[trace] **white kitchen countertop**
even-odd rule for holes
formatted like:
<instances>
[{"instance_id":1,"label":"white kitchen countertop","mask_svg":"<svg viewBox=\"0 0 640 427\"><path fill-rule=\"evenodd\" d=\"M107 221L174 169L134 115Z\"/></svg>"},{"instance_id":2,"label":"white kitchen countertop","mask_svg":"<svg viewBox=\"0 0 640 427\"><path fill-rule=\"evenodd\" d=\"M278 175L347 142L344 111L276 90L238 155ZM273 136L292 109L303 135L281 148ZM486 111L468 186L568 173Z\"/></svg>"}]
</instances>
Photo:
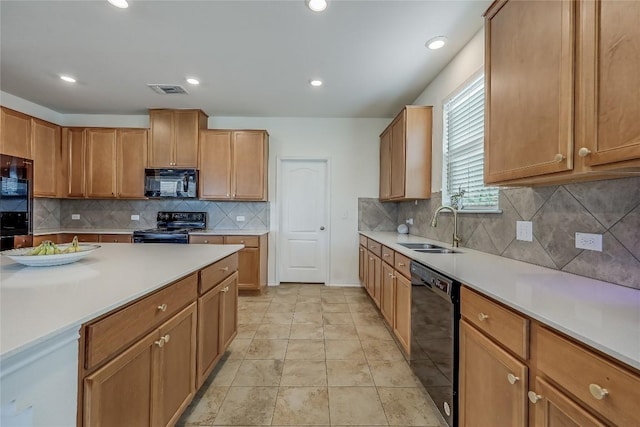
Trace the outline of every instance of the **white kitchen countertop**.
<instances>
[{"instance_id":1,"label":"white kitchen countertop","mask_svg":"<svg viewBox=\"0 0 640 427\"><path fill-rule=\"evenodd\" d=\"M100 243L101 247L77 262L61 266L43 267L27 267L16 263L4 256L0 256L0 357L4 359L12 356L62 332L86 322L179 279L242 249L244 245L197 245Z\"/></svg>"},{"instance_id":2,"label":"white kitchen countertop","mask_svg":"<svg viewBox=\"0 0 640 427\"><path fill-rule=\"evenodd\" d=\"M193 235L219 235L223 236L228 235L257 236L261 236L269 233L269 230L241 230L209 229L203 230L193 231L188 234Z\"/></svg>"},{"instance_id":3,"label":"white kitchen countertop","mask_svg":"<svg viewBox=\"0 0 640 427\"><path fill-rule=\"evenodd\" d=\"M417 252L399 245L399 243L418 242L428 242L447 247L452 245L412 235L403 235L393 232L377 232L361 231L360 233L444 274L504 304L615 358L635 368L640 370L640 290L634 289L526 263L465 248L455 248L461 253L453 254L430 254Z\"/></svg>"}]
</instances>

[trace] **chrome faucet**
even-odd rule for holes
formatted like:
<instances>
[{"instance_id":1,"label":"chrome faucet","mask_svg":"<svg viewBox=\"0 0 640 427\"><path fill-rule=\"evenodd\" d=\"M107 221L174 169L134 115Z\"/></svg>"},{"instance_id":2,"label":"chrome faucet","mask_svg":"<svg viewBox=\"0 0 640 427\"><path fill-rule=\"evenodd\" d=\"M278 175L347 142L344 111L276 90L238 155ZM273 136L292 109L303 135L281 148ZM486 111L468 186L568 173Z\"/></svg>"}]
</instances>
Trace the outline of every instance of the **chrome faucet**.
<instances>
[{"instance_id":1,"label":"chrome faucet","mask_svg":"<svg viewBox=\"0 0 640 427\"><path fill-rule=\"evenodd\" d=\"M432 228L437 226L437 219L440 212L444 210L448 210L452 212L454 217L454 226L452 242L452 247L458 247L461 240L457 233L457 210L450 206L440 206L434 213L431 223Z\"/></svg>"}]
</instances>

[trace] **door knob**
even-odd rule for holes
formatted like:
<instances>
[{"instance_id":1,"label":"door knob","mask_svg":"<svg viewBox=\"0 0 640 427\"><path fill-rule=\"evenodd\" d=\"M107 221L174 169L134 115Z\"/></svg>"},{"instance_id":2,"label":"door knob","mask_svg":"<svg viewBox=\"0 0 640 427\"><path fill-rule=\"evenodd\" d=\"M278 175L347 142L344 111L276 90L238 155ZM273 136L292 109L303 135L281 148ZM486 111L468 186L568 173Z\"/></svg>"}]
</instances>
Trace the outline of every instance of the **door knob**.
<instances>
[{"instance_id":1,"label":"door knob","mask_svg":"<svg viewBox=\"0 0 640 427\"><path fill-rule=\"evenodd\" d=\"M326 227L322 226L321 225L320 230L325 230L325 228Z\"/></svg>"}]
</instances>

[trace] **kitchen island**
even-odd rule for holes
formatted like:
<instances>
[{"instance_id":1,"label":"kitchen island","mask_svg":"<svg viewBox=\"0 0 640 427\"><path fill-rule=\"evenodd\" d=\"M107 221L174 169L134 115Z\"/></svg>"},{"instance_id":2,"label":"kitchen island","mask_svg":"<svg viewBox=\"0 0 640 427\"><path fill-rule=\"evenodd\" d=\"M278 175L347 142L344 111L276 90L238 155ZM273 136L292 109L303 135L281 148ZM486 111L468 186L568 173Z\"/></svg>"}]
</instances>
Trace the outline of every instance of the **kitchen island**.
<instances>
[{"instance_id":1,"label":"kitchen island","mask_svg":"<svg viewBox=\"0 0 640 427\"><path fill-rule=\"evenodd\" d=\"M26 267L0 256L0 377L2 414L3 420L13 416L31 418L32 422L25 425L62 426L76 425L78 374L78 343L81 325L140 299L241 250L243 245L102 244L100 248L76 263L51 267Z\"/></svg>"}]
</instances>

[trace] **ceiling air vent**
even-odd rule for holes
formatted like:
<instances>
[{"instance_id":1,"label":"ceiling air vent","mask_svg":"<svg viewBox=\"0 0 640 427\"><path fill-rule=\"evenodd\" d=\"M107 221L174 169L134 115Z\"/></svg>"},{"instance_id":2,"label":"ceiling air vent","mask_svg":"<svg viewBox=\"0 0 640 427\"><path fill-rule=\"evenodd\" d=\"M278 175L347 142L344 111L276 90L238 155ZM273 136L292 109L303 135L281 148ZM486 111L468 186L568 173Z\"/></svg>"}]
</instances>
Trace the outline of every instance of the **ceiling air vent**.
<instances>
[{"instance_id":1,"label":"ceiling air vent","mask_svg":"<svg viewBox=\"0 0 640 427\"><path fill-rule=\"evenodd\" d=\"M157 93L162 95L179 94L188 94L184 87L180 85L158 84L147 84L147 86Z\"/></svg>"}]
</instances>

